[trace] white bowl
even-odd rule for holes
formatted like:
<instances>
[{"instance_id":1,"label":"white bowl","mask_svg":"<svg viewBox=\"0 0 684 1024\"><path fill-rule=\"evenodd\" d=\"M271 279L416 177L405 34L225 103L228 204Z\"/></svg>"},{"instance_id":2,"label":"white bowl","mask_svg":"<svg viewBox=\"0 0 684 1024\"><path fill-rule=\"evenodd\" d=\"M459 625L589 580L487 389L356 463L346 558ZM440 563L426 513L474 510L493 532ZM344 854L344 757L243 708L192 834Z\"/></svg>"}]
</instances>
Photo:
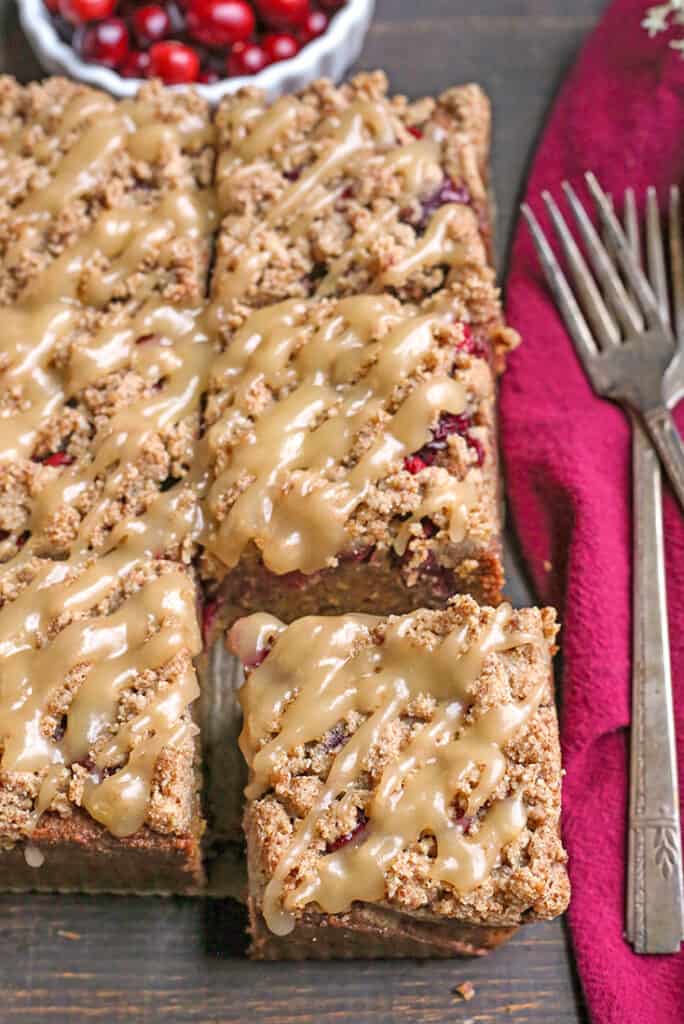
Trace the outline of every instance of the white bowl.
<instances>
[{"instance_id":1,"label":"white bowl","mask_svg":"<svg viewBox=\"0 0 684 1024\"><path fill-rule=\"evenodd\" d=\"M317 78L326 77L338 81L359 55L374 10L375 0L348 0L347 4L333 16L327 31L307 45L294 58L273 64L255 75L228 78L212 84L197 83L191 86L214 105L226 94L234 92L248 84L264 89L270 98L299 89ZM63 74L107 91L118 97L133 96L143 80L124 78L114 71L101 65L84 62L69 45L60 39L42 0L18 0L21 25L42 67L50 73Z\"/></svg>"}]
</instances>

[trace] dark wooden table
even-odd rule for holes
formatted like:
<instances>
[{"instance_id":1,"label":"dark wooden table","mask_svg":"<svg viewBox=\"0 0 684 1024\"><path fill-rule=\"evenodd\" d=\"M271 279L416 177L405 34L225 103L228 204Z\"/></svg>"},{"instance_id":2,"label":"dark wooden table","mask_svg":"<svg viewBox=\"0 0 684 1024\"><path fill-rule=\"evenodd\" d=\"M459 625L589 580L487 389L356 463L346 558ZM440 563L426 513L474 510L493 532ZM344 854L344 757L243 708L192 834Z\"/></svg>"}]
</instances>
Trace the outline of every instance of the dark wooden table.
<instances>
[{"instance_id":1,"label":"dark wooden table","mask_svg":"<svg viewBox=\"0 0 684 1024\"><path fill-rule=\"evenodd\" d=\"M569 1024L585 1020L563 922L529 927L503 949L480 961L420 963L367 963L260 965L245 961L242 914L235 903L217 901L0 895L0 1022L68 1024L81 1018L111 1024L159 1021L227 1024L240 1021L382 1024L393 1021L430 1023L511 1021L517 1024ZM437 92L455 82L477 79L493 98L495 113L494 181L499 207L499 259L504 262L516 202L533 144L558 85L584 37L605 4L599 0L479 0L378 0L378 10L359 65L365 68L385 67L395 89L414 95ZM39 74L7 0L0 0L0 68L27 80ZM522 575L511 565L511 592L515 599L525 599ZM465 1003L454 991L465 979L473 983L477 995Z\"/></svg>"}]
</instances>

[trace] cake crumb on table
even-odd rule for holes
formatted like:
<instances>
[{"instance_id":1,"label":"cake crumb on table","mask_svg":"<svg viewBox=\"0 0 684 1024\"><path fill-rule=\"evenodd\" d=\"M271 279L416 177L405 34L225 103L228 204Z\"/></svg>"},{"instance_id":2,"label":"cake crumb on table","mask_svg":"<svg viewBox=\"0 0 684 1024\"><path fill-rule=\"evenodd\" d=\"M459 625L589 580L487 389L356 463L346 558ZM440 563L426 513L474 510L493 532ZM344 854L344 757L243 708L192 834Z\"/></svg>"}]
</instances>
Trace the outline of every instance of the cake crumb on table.
<instances>
[{"instance_id":1,"label":"cake crumb on table","mask_svg":"<svg viewBox=\"0 0 684 1024\"><path fill-rule=\"evenodd\" d=\"M469 981L465 981L459 985L453 990L454 994L458 996L463 1000L467 1002L473 1000L476 994L475 986Z\"/></svg>"}]
</instances>

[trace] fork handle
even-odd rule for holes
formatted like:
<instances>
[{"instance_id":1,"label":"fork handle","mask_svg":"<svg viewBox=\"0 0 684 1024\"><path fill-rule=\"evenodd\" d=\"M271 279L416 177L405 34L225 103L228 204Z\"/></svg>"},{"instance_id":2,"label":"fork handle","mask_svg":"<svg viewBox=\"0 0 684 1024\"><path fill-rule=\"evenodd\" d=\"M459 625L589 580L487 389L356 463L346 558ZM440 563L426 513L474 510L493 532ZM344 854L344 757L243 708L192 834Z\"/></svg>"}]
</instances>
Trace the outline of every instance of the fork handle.
<instances>
[{"instance_id":1,"label":"fork handle","mask_svg":"<svg viewBox=\"0 0 684 1024\"><path fill-rule=\"evenodd\" d=\"M669 953L678 951L684 934L682 859L674 722L670 666L663 534L661 477L659 461L642 428L634 416L633 459L634 530L632 716L627 897L627 936L638 953Z\"/></svg>"},{"instance_id":2,"label":"fork handle","mask_svg":"<svg viewBox=\"0 0 684 1024\"><path fill-rule=\"evenodd\" d=\"M644 423L651 439L658 452L672 487L683 511L684 511L684 447L671 413L665 406L658 406L644 412Z\"/></svg>"}]
</instances>

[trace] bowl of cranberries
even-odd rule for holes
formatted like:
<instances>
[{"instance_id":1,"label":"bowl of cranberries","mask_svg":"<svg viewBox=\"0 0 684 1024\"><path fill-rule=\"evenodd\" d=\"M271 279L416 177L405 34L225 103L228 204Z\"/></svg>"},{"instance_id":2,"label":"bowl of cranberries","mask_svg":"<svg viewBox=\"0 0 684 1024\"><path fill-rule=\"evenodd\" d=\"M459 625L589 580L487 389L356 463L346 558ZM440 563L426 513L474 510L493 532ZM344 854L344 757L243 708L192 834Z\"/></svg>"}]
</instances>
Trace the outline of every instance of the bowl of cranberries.
<instances>
[{"instance_id":1,"label":"bowl of cranberries","mask_svg":"<svg viewBox=\"0 0 684 1024\"><path fill-rule=\"evenodd\" d=\"M302 87L314 79L323 76L338 80L359 54L373 12L374 0L18 0L22 25L43 67L51 73L65 74L123 97L135 94L142 80L156 78L173 87L195 87L211 102L250 83L256 85L272 96Z\"/></svg>"}]
</instances>

